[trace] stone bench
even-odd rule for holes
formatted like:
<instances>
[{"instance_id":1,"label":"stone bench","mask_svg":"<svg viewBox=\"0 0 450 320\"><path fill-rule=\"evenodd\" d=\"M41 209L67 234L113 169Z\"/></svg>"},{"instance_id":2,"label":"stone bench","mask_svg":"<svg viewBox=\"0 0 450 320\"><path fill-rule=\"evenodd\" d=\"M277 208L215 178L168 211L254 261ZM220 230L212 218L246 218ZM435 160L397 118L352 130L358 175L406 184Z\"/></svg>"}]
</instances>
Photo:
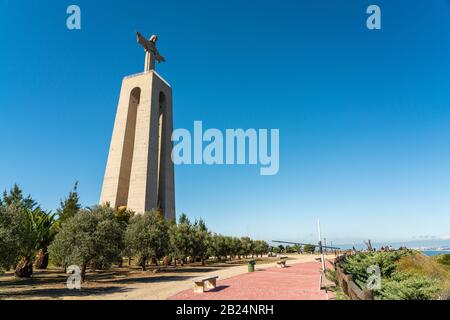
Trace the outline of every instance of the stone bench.
<instances>
[{"instance_id":1,"label":"stone bench","mask_svg":"<svg viewBox=\"0 0 450 320\"><path fill-rule=\"evenodd\" d=\"M284 259L285 260L281 260L277 261L277 266L281 268L285 268L286 266L286 260Z\"/></svg>"},{"instance_id":2,"label":"stone bench","mask_svg":"<svg viewBox=\"0 0 450 320\"><path fill-rule=\"evenodd\" d=\"M207 276L205 277L197 278L193 280L194 284L194 292L198 293L202 293L205 292L205 286L207 290L208 289L212 289L216 288L216 281L218 277L219 276ZM205 285L206 283L206 287Z\"/></svg>"}]
</instances>

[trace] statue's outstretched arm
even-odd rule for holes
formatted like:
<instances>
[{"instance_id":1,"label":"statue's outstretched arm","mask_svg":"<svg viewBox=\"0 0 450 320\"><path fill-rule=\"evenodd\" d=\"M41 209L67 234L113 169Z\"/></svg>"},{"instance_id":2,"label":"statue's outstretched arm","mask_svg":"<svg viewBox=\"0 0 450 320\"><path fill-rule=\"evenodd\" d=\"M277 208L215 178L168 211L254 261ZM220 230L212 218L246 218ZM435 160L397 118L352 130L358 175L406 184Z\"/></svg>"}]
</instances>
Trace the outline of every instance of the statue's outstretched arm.
<instances>
[{"instance_id":1,"label":"statue's outstretched arm","mask_svg":"<svg viewBox=\"0 0 450 320\"><path fill-rule=\"evenodd\" d=\"M148 50L148 44L146 39L138 32L136 32L137 41L144 49Z\"/></svg>"},{"instance_id":2,"label":"statue's outstretched arm","mask_svg":"<svg viewBox=\"0 0 450 320\"><path fill-rule=\"evenodd\" d=\"M161 56L157 50L155 53L155 59L159 62L164 62L166 61L164 57L162 55Z\"/></svg>"}]
</instances>

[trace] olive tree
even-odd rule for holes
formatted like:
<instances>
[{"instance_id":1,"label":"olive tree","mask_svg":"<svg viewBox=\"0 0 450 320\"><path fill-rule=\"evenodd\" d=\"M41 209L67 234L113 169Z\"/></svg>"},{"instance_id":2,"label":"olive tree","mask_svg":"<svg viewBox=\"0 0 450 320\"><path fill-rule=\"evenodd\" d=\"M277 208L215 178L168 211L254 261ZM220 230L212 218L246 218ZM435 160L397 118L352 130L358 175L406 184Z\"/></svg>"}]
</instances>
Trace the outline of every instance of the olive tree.
<instances>
[{"instance_id":1,"label":"olive tree","mask_svg":"<svg viewBox=\"0 0 450 320\"><path fill-rule=\"evenodd\" d=\"M262 258L263 254L267 254L269 250L269 246L267 243L267 242L261 240L257 240L255 241L254 242L254 246L253 251L256 256L261 255Z\"/></svg>"},{"instance_id":2,"label":"olive tree","mask_svg":"<svg viewBox=\"0 0 450 320\"><path fill-rule=\"evenodd\" d=\"M274 247L273 245L270 249L272 253L273 252L275 254L279 254L281 253L281 249L277 246Z\"/></svg>"},{"instance_id":3,"label":"olive tree","mask_svg":"<svg viewBox=\"0 0 450 320\"><path fill-rule=\"evenodd\" d=\"M229 245L230 255L232 258L236 258L237 257L240 261L241 257L242 247L241 239L236 237L231 237Z\"/></svg>"},{"instance_id":4,"label":"olive tree","mask_svg":"<svg viewBox=\"0 0 450 320\"><path fill-rule=\"evenodd\" d=\"M315 252L316 248L316 246L311 244L305 244L303 248L303 251L306 253L313 254Z\"/></svg>"},{"instance_id":5,"label":"olive tree","mask_svg":"<svg viewBox=\"0 0 450 320\"><path fill-rule=\"evenodd\" d=\"M131 254L138 257L143 271L146 271L146 264L148 260L153 258L158 260L168 254L169 244L168 223L157 210L142 214L136 215L131 218L125 234L125 243L128 250Z\"/></svg>"},{"instance_id":6,"label":"olive tree","mask_svg":"<svg viewBox=\"0 0 450 320\"><path fill-rule=\"evenodd\" d=\"M193 247L193 254L194 258L200 258L202 265L204 265L205 261L208 257L208 250L210 238L210 233L204 221L201 219L196 221L192 227L192 232L191 232Z\"/></svg>"},{"instance_id":7,"label":"olive tree","mask_svg":"<svg viewBox=\"0 0 450 320\"><path fill-rule=\"evenodd\" d=\"M49 247L49 250L52 260L59 265L66 267L73 264L80 266L82 282L84 281L88 265L93 269L105 269L118 260L123 249L123 240L124 230L122 226L115 216L113 209L106 206L98 206L90 210L80 210L77 214L65 221L60 231L56 236L53 242Z\"/></svg>"},{"instance_id":8,"label":"olive tree","mask_svg":"<svg viewBox=\"0 0 450 320\"><path fill-rule=\"evenodd\" d=\"M218 261L225 260L226 260L227 256L229 252L229 242L225 236L219 234L215 234L210 237L209 248L209 253L210 255L215 257Z\"/></svg>"},{"instance_id":9,"label":"olive tree","mask_svg":"<svg viewBox=\"0 0 450 320\"><path fill-rule=\"evenodd\" d=\"M248 237L242 237L241 240L241 255L245 256L246 257L251 254L253 254L254 247L254 243L252 239Z\"/></svg>"},{"instance_id":10,"label":"olive tree","mask_svg":"<svg viewBox=\"0 0 450 320\"><path fill-rule=\"evenodd\" d=\"M0 271L8 270L16 265L20 257L21 240L26 236L25 221L25 216L16 208L12 206L6 207L0 206Z\"/></svg>"},{"instance_id":11,"label":"olive tree","mask_svg":"<svg viewBox=\"0 0 450 320\"><path fill-rule=\"evenodd\" d=\"M182 214L179 219L179 224L172 224L169 231L170 242L170 246L171 252L175 258L175 260L180 260L183 266L185 259L193 254L193 233L194 231L190 222L186 215Z\"/></svg>"}]
</instances>

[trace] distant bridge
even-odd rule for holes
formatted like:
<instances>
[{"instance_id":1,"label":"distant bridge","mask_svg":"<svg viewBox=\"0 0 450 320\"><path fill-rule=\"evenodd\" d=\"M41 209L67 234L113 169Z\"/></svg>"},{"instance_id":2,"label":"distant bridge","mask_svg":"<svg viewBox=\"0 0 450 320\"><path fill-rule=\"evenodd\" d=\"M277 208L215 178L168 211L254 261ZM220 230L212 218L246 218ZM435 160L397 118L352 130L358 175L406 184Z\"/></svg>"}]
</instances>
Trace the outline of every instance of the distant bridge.
<instances>
[{"instance_id":1,"label":"distant bridge","mask_svg":"<svg viewBox=\"0 0 450 320\"><path fill-rule=\"evenodd\" d=\"M319 242L318 244L302 243L298 242L282 241L277 240L273 240L271 241L275 243L290 244L302 246L308 245L311 246L318 247L321 249L323 248L336 250L340 250L340 248L331 246L326 246L321 244L323 243Z\"/></svg>"}]
</instances>

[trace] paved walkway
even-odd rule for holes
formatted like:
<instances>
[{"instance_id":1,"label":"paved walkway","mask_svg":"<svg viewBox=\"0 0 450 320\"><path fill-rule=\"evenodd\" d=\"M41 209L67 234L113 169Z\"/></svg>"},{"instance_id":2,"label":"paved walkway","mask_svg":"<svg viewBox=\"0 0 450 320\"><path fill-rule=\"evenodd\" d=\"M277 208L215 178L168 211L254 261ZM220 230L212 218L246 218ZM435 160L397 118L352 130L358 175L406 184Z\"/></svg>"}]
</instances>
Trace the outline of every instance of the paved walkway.
<instances>
[{"instance_id":1,"label":"paved walkway","mask_svg":"<svg viewBox=\"0 0 450 320\"><path fill-rule=\"evenodd\" d=\"M204 293L194 293L192 289L183 291L169 298L172 300L321 300L334 299L332 291L327 293L323 290L319 290L320 280L320 263L316 262L309 262L293 264L289 264L288 260L288 267L284 268L271 267L264 269L260 269L252 273L246 273L223 280L217 281L217 288Z\"/></svg>"}]
</instances>

